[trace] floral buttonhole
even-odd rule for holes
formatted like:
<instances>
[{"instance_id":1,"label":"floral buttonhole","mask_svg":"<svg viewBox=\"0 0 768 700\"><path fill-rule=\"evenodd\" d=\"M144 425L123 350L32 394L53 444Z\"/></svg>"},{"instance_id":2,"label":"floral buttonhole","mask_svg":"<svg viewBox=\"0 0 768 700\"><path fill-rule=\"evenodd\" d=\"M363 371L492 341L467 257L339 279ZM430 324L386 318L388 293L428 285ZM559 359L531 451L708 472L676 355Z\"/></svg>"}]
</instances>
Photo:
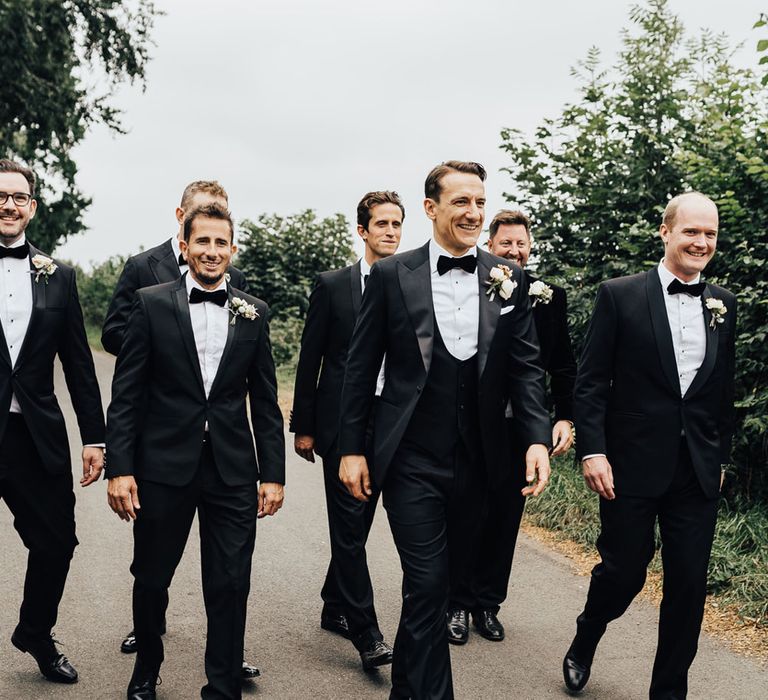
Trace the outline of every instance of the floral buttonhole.
<instances>
[{"instance_id":1,"label":"floral buttonhole","mask_svg":"<svg viewBox=\"0 0 768 700\"><path fill-rule=\"evenodd\" d=\"M241 317L247 320L252 321L259 317L258 313L255 306L246 302L244 299L237 297L233 297L230 302L229 307L229 311L232 316L230 323L230 325L235 325L237 318Z\"/></svg>"},{"instance_id":2,"label":"floral buttonhole","mask_svg":"<svg viewBox=\"0 0 768 700\"><path fill-rule=\"evenodd\" d=\"M490 270L489 279L485 283L488 288L486 292L492 302L497 294L504 300L508 300L511 296L517 286L517 282L512 279L512 271L510 267L502 264L498 264Z\"/></svg>"}]
</instances>

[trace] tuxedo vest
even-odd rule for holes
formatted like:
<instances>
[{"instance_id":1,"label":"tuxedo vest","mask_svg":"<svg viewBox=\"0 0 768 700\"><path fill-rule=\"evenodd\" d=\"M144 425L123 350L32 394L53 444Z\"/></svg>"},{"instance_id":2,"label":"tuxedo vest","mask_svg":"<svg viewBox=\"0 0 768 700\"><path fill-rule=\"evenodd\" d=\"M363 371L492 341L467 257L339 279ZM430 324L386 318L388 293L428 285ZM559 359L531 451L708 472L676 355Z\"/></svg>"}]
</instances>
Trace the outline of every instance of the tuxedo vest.
<instances>
[{"instance_id":1,"label":"tuxedo vest","mask_svg":"<svg viewBox=\"0 0 768 700\"><path fill-rule=\"evenodd\" d=\"M450 456L461 438L471 455L480 450L480 437L478 403L478 365L477 354L466 360L459 360L450 353L444 343L435 317L432 359L426 382L402 440L408 446L428 453L441 460Z\"/></svg>"}]
</instances>

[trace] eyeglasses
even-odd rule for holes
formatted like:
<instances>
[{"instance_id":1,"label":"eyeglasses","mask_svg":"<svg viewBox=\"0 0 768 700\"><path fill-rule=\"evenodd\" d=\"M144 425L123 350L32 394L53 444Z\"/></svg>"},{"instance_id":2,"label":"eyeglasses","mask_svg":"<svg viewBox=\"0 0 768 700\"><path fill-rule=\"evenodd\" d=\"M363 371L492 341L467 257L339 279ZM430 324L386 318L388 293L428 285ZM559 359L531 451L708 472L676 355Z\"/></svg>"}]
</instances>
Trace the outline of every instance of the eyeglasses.
<instances>
[{"instance_id":1,"label":"eyeglasses","mask_svg":"<svg viewBox=\"0 0 768 700\"><path fill-rule=\"evenodd\" d=\"M0 191L0 206L4 205L9 200L7 199L12 198L14 203L18 206L26 206L30 202L32 198L30 194L20 192L10 193Z\"/></svg>"}]
</instances>

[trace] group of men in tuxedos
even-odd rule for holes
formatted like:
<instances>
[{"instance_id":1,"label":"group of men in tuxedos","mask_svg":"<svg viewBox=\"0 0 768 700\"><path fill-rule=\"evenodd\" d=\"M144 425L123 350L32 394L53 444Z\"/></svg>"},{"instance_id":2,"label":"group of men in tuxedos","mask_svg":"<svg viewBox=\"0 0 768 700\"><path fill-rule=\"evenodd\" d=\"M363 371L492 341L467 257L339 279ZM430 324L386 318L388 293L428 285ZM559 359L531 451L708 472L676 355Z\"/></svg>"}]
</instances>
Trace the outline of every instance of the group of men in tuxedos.
<instances>
[{"instance_id":1,"label":"group of men in tuxedos","mask_svg":"<svg viewBox=\"0 0 768 700\"><path fill-rule=\"evenodd\" d=\"M550 476L549 456L570 449L574 420L586 484L600 496L601 533L587 601L562 665L566 688L577 693L586 685L600 638L643 586L647 566L655 551L654 524L659 523L665 582L650 697L654 700L686 698L688 670L697 650L723 464L728 462L732 434L736 300L728 291L699 279L717 247L718 219L715 203L697 192L670 199L659 231L665 254L657 269L601 284L577 373L568 337L565 292L525 271L531 244L530 221L519 212L501 211L490 224L489 253L477 246L485 218L485 170L478 163L447 160L426 176L424 210L432 225L432 238L418 249L397 254L405 211L396 192L369 192L358 205L358 230L366 251L355 265L320 274L311 296L298 367L291 427L296 452L312 463L317 453L323 462L331 546L319 624L352 640L366 671L392 663L392 698L453 698L449 644L467 642L470 615L480 635L498 643L505 637L498 613L506 595L517 532L526 497L542 494ZM203 590L208 620L203 698L240 698L242 677L259 673L242 658L256 519L276 513L283 503L284 444L265 302L247 294L241 273L229 265L237 247L225 194L216 183L191 183L178 207L179 236L127 261L104 325L103 346L118 356L106 426L72 269L31 247L24 234L36 211L34 174L22 164L0 162L0 493L29 552L24 597L12 643L35 658L43 675L53 682L76 683L78 671L56 648L52 632L76 543L73 484L64 420L53 392L53 359L60 356L84 446L82 486L99 479L108 445L108 503L121 519L133 523L133 629L121 648L138 653L127 691L128 700L153 700L161 666L168 590L196 513L200 524ZM380 495L403 568L403 607L393 649L385 642L377 620L364 548Z\"/></svg>"}]
</instances>

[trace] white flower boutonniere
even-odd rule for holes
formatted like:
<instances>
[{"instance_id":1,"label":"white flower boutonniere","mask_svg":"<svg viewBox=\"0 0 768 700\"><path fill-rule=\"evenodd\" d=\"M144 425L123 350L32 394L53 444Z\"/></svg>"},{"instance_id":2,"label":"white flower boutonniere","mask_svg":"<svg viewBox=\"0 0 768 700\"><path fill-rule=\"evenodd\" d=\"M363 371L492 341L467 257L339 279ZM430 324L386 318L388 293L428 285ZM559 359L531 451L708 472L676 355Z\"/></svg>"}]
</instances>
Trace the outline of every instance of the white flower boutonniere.
<instances>
[{"instance_id":1,"label":"white flower boutonniere","mask_svg":"<svg viewBox=\"0 0 768 700\"><path fill-rule=\"evenodd\" d=\"M489 287L486 293L489 297L489 301L493 301L497 292L503 300L508 300L517 286L517 282L512 279L512 271L510 267L502 264L498 264L490 270L490 279L484 283Z\"/></svg>"},{"instance_id":2,"label":"white flower boutonniere","mask_svg":"<svg viewBox=\"0 0 768 700\"><path fill-rule=\"evenodd\" d=\"M224 274L224 276L226 283L230 283L231 279L231 274L227 272L227 273Z\"/></svg>"},{"instance_id":3,"label":"white flower boutonniere","mask_svg":"<svg viewBox=\"0 0 768 700\"><path fill-rule=\"evenodd\" d=\"M711 312L710 328L714 329L716 325L724 322L724 317L727 312L727 308L722 300L716 298L710 297L705 300L705 306Z\"/></svg>"},{"instance_id":4,"label":"white flower boutonniere","mask_svg":"<svg viewBox=\"0 0 768 700\"><path fill-rule=\"evenodd\" d=\"M47 285L50 276L54 274L58 267L51 258L39 254L32 257L31 261L36 271L30 271L30 273L35 275L35 283L39 282L41 275Z\"/></svg>"},{"instance_id":5,"label":"white flower boutonniere","mask_svg":"<svg viewBox=\"0 0 768 700\"><path fill-rule=\"evenodd\" d=\"M551 303L553 296L553 291L551 287L540 280L536 280L531 285L529 289L529 294L533 299L532 307L534 307L540 302L545 305Z\"/></svg>"},{"instance_id":6,"label":"white flower boutonniere","mask_svg":"<svg viewBox=\"0 0 768 700\"><path fill-rule=\"evenodd\" d=\"M233 297L230 302L229 311L233 315L229 325L235 325L237 318L242 317L247 320L252 321L259 317L259 315L254 305L247 303L244 299L237 297Z\"/></svg>"}]
</instances>

